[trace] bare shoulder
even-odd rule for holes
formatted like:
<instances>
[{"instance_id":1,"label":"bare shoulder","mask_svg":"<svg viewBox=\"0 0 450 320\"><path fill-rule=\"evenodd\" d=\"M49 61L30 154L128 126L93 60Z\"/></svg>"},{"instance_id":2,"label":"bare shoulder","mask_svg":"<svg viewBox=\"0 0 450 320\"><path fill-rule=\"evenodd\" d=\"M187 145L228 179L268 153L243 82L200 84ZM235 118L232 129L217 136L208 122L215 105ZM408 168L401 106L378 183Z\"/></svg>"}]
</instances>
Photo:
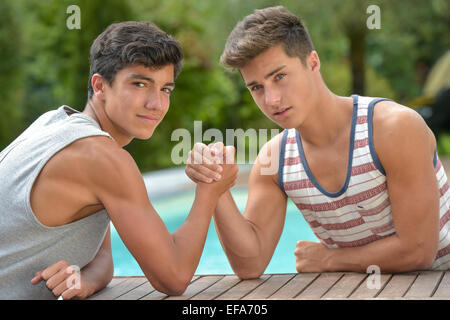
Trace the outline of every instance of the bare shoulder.
<instances>
[{"instance_id":1,"label":"bare shoulder","mask_svg":"<svg viewBox=\"0 0 450 320\"><path fill-rule=\"evenodd\" d=\"M436 146L436 141L433 132L429 129L424 120L415 110L392 101L382 101L377 103L374 109L373 120L373 136L375 148L377 152L382 158L388 157L393 154L405 153L423 152L433 156Z\"/></svg>"},{"instance_id":2,"label":"bare shoulder","mask_svg":"<svg viewBox=\"0 0 450 320\"><path fill-rule=\"evenodd\" d=\"M43 223L50 226L62 225L84 217L103 208L106 204L100 198L100 194L124 194L121 188L127 184L126 179L138 180L137 186L142 178L131 156L108 137L100 136L92 136L77 140L56 153L46 164L34 182L30 197L31 205L36 216Z\"/></svg>"},{"instance_id":3,"label":"bare shoulder","mask_svg":"<svg viewBox=\"0 0 450 320\"><path fill-rule=\"evenodd\" d=\"M374 109L374 113L373 118L374 124L381 126L385 126L387 130L390 126L393 129L399 125L417 125L427 127L422 117L414 110L408 107L395 102L396 101L381 101L376 104Z\"/></svg>"},{"instance_id":4,"label":"bare shoulder","mask_svg":"<svg viewBox=\"0 0 450 320\"><path fill-rule=\"evenodd\" d=\"M135 165L135 162L129 153L108 137L99 136L97 137L92 137L84 141L80 141L81 144L80 149L86 158L86 164L98 170L102 171L110 169L113 167L119 169L131 165Z\"/></svg>"},{"instance_id":5,"label":"bare shoulder","mask_svg":"<svg viewBox=\"0 0 450 320\"><path fill-rule=\"evenodd\" d=\"M259 152L256 160L254 164L252 169L251 178L258 178L258 181L263 180L274 182L278 185L278 178L279 160L281 143L283 131L272 138L262 146Z\"/></svg>"},{"instance_id":6,"label":"bare shoulder","mask_svg":"<svg viewBox=\"0 0 450 320\"><path fill-rule=\"evenodd\" d=\"M118 163L126 163L127 155L126 151L119 147L114 141L107 137L103 136L91 136L76 140L55 154L47 163L41 172L40 177L61 181L65 180L86 186L87 178L94 173L103 174L113 166Z\"/></svg>"},{"instance_id":7,"label":"bare shoulder","mask_svg":"<svg viewBox=\"0 0 450 320\"><path fill-rule=\"evenodd\" d=\"M87 178L92 185L92 189L95 190L99 187L103 187L117 189L121 189L121 187L126 186L128 181L136 181L141 182L142 177L138 168L133 158L129 153L108 137L99 137L90 138L79 142L78 152L82 155L83 159L80 163L86 173Z\"/></svg>"}]
</instances>

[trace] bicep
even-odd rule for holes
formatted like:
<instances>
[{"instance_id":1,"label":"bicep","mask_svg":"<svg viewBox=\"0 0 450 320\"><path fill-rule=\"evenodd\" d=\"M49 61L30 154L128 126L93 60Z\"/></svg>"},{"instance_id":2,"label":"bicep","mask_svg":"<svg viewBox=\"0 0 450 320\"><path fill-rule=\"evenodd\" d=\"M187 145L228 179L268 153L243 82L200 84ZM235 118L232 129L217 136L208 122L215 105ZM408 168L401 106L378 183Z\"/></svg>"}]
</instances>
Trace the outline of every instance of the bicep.
<instances>
[{"instance_id":1,"label":"bicep","mask_svg":"<svg viewBox=\"0 0 450 320\"><path fill-rule=\"evenodd\" d=\"M263 243L261 246L264 251L271 256L280 238L284 225L286 213L287 202L287 198L274 179L272 175L264 175L261 170L262 166L257 160L250 175L248 199L246 207L244 211L244 217L250 222L257 233L259 240Z\"/></svg>"},{"instance_id":2,"label":"bicep","mask_svg":"<svg viewBox=\"0 0 450 320\"><path fill-rule=\"evenodd\" d=\"M107 161L100 161L93 179L95 183L94 189L97 196L106 209L115 228L126 246L144 271L150 274L163 273L168 269L165 264L173 261L172 256L174 251L170 249L173 244L171 236L161 219L151 204L149 200L143 179L134 161L128 153L122 153Z\"/></svg>"},{"instance_id":3,"label":"bicep","mask_svg":"<svg viewBox=\"0 0 450 320\"><path fill-rule=\"evenodd\" d=\"M420 244L431 250L437 249L439 214L439 192L433 164L434 148L432 139L424 122L413 114L406 114L398 121L394 121L396 127L391 130L387 128L384 133L379 134L375 144L381 162L386 172L387 186L391 204L392 214L397 236L401 239L412 245Z\"/></svg>"}]
</instances>

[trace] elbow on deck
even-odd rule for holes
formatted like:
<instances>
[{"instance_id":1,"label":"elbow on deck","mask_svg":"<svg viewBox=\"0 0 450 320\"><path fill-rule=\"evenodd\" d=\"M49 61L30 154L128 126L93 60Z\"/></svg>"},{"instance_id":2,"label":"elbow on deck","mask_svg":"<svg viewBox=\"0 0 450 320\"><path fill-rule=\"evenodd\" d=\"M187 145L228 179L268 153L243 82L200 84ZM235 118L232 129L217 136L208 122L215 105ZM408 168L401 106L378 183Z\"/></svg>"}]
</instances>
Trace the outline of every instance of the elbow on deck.
<instances>
[{"instance_id":1,"label":"elbow on deck","mask_svg":"<svg viewBox=\"0 0 450 320\"><path fill-rule=\"evenodd\" d=\"M436 252L432 250L430 250L432 251L418 250L417 256L416 269L419 270L426 270L431 268L436 257Z\"/></svg>"},{"instance_id":2,"label":"elbow on deck","mask_svg":"<svg viewBox=\"0 0 450 320\"><path fill-rule=\"evenodd\" d=\"M414 246L414 248L410 248L404 256L400 255L399 259L405 264L404 271L409 271L426 270L431 268L435 260L437 252L437 248L431 248L421 243Z\"/></svg>"},{"instance_id":3,"label":"elbow on deck","mask_svg":"<svg viewBox=\"0 0 450 320\"><path fill-rule=\"evenodd\" d=\"M266 269L269 262L262 261L262 259L257 259L251 258L246 261L242 260L238 261L234 261L229 259L231 266L236 275L242 280L256 279L261 277Z\"/></svg>"},{"instance_id":4,"label":"elbow on deck","mask_svg":"<svg viewBox=\"0 0 450 320\"><path fill-rule=\"evenodd\" d=\"M415 264L416 270L426 270L431 268L436 258L438 251L438 242L432 243L430 241L424 242L426 241L419 241L416 245L412 253L415 258Z\"/></svg>"},{"instance_id":5,"label":"elbow on deck","mask_svg":"<svg viewBox=\"0 0 450 320\"><path fill-rule=\"evenodd\" d=\"M177 280L170 280L172 281L167 281L164 283L156 284L154 285L155 289L170 296L178 296L183 295L183 294L186 290L190 282L191 281Z\"/></svg>"},{"instance_id":6,"label":"elbow on deck","mask_svg":"<svg viewBox=\"0 0 450 320\"><path fill-rule=\"evenodd\" d=\"M235 272L239 279L243 280L256 279L260 278L263 275L265 268L258 268L254 267L256 268L238 268L234 269Z\"/></svg>"},{"instance_id":7,"label":"elbow on deck","mask_svg":"<svg viewBox=\"0 0 450 320\"><path fill-rule=\"evenodd\" d=\"M182 276L178 274L173 274L170 276L165 275L163 279L162 276L159 280L153 276L146 276L149 281L154 288L158 291L171 296L180 296L185 292L191 281L192 277Z\"/></svg>"},{"instance_id":8,"label":"elbow on deck","mask_svg":"<svg viewBox=\"0 0 450 320\"><path fill-rule=\"evenodd\" d=\"M237 275L239 279L244 280L257 279L261 277L262 273L238 273L235 275Z\"/></svg>"}]
</instances>

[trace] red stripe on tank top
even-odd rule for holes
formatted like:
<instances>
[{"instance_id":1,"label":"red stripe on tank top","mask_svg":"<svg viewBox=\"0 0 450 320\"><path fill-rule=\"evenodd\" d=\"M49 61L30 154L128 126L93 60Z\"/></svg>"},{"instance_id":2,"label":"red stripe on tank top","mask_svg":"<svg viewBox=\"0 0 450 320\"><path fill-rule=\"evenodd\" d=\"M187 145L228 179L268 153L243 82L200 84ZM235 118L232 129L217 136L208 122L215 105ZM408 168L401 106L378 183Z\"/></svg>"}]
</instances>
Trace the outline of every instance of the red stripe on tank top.
<instances>
[{"instance_id":1,"label":"red stripe on tank top","mask_svg":"<svg viewBox=\"0 0 450 320\"><path fill-rule=\"evenodd\" d=\"M314 211L326 211L335 210L351 204L356 204L371 198L384 191L387 189L386 183L382 183L382 184L370 189L352 196L348 196L342 199L336 201L320 203L316 204L301 204L303 203L296 204L299 209L302 210L306 209Z\"/></svg>"},{"instance_id":2,"label":"red stripe on tank top","mask_svg":"<svg viewBox=\"0 0 450 320\"><path fill-rule=\"evenodd\" d=\"M356 124L363 124L367 123L367 115L363 115L365 116L358 116L356 120Z\"/></svg>"},{"instance_id":3,"label":"red stripe on tank top","mask_svg":"<svg viewBox=\"0 0 450 320\"><path fill-rule=\"evenodd\" d=\"M448 254L450 254L450 244L447 245L447 246L441 249L437 252L436 259L438 259Z\"/></svg>"},{"instance_id":4,"label":"red stripe on tank top","mask_svg":"<svg viewBox=\"0 0 450 320\"><path fill-rule=\"evenodd\" d=\"M447 210L445 214L440 218L439 225L439 229L441 230L450 219L450 209L448 210Z\"/></svg>"},{"instance_id":5,"label":"red stripe on tank top","mask_svg":"<svg viewBox=\"0 0 450 320\"><path fill-rule=\"evenodd\" d=\"M308 179L300 179L302 180L298 180L284 183L284 189L287 191L295 190L300 189L310 188L314 188L314 186L312 182Z\"/></svg>"}]
</instances>

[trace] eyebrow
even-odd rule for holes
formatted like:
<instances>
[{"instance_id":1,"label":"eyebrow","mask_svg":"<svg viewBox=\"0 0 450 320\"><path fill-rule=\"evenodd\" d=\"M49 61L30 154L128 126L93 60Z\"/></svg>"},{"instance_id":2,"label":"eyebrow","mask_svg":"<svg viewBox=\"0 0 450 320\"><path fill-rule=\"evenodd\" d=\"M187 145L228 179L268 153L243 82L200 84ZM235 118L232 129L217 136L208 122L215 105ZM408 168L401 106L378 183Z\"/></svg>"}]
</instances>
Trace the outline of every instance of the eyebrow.
<instances>
[{"instance_id":1,"label":"eyebrow","mask_svg":"<svg viewBox=\"0 0 450 320\"><path fill-rule=\"evenodd\" d=\"M287 66L285 65L281 65L283 66L280 66L276 68L272 71L265 75L264 78L265 79L269 78L271 76L285 67ZM249 87L257 83L257 81L253 81L247 84L245 85L248 87Z\"/></svg>"},{"instance_id":2,"label":"eyebrow","mask_svg":"<svg viewBox=\"0 0 450 320\"><path fill-rule=\"evenodd\" d=\"M149 77L137 74L131 74L130 77L132 79L136 79L145 80L151 82L151 83L155 83L155 80ZM175 87L175 83L173 82L168 82L164 85L167 86Z\"/></svg>"}]
</instances>

